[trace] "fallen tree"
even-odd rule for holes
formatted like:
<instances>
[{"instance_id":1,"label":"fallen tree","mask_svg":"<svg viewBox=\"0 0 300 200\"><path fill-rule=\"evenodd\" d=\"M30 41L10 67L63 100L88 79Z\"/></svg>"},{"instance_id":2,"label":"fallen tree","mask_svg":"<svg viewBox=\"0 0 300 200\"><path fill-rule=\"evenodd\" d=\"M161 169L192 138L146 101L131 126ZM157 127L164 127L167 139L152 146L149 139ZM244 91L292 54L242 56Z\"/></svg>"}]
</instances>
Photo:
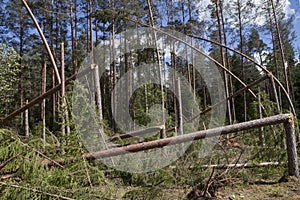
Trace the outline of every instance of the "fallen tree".
<instances>
[{"instance_id":1,"label":"fallen tree","mask_svg":"<svg viewBox=\"0 0 300 200\"><path fill-rule=\"evenodd\" d=\"M297 154L295 135L294 129L293 118L291 114L282 114L273 116L232 125L205 130L195 132L178 136L167 138L136 144L129 145L124 147L119 147L101 151L89 153L82 155L85 159L92 160L99 158L111 157L141 151L147 150L155 148L160 148L169 145L173 145L191 141L196 140L218 136L241 131L246 130L257 128L264 126L279 124L284 123L285 128L286 132L287 150L288 158L288 168L289 174L294 176L299 177L298 159ZM57 163L70 162L76 158L69 158L67 159L62 158L55 160ZM55 165L55 163L46 159L43 164L48 166Z\"/></svg>"}]
</instances>

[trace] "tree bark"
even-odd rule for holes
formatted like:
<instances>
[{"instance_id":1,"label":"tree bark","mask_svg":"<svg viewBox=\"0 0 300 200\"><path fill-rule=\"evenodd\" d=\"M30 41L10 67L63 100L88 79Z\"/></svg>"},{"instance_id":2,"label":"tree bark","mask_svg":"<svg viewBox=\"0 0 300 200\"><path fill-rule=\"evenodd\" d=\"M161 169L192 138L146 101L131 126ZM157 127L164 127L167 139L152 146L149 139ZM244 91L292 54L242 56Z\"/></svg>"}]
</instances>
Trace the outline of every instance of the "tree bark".
<instances>
[{"instance_id":1,"label":"tree bark","mask_svg":"<svg viewBox=\"0 0 300 200\"><path fill-rule=\"evenodd\" d=\"M222 29L220 9L219 0L215 0L216 13L218 26L219 41L222 45L223 44ZM230 96L229 95L228 77L228 76L225 70L224 73L224 79L225 87L226 97ZM222 66L225 68L227 68L226 65L226 61L224 55L224 51L222 46L220 46L220 53ZM230 100L228 100L227 103L227 108L229 124L232 124L232 120L231 109Z\"/></svg>"},{"instance_id":2,"label":"tree bark","mask_svg":"<svg viewBox=\"0 0 300 200\"><path fill-rule=\"evenodd\" d=\"M19 93L20 97L19 102L20 107L23 107L24 96L23 89L23 61L22 63L23 55L23 39L24 35L23 22L23 10L24 9L20 8L19 27L20 25L19 30L20 28L19 33L20 42L19 49L19 57L20 55L19 64L20 71L19 74ZM21 125L23 125L23 113L21 113Z\"/></svg>"},{"instance_id":3,"label":"tree bark","mask_svg":"<svg viewBox=\"0 0 300 200\"><path fill-rule=\"evenodd\" d=\"M238 8L238 14L239 28L240 46L240 52L243 53L244 40L243 39L243 27L241 15L241 4L240 0L237 0ZM247 121L247 95L246 90L243 94L244 113L244 121ZM244 58L245 57L241 56L242 74L242 81L245 82L245 71Z\"/></svg>"},{"instance_id":4,"label":"tree bark","mask_svg":"<svg viewBox=\"0 0 300 200\"><path fill-rule=\"evenodd\" d=\"M46 141L46 126L45 115L46 111L45 113L46 105L46 99L43 99L42 102L41 107L41 111L42 127L42 132L43 144L43 148L45 151ZM45 62L42 69L42 78L41 91L41 95L45 93L46 91L46 72L47 66L46 62Z\"/></svg>"},{"instance_id":5,"label":"tree bark","mask_svg":"<svg viewBox=\"0 0 300 200\"><path fill-rule=\"evenodd\" d=\"M258 104L259 118L262 119L263 117L262 113L262 109L261 94L260 87L258 87ZM263 130L264 130L263 127L259 127L260 141L262 146L265 147L265 138Z\"/></svg>"},{"instance_id":6,"label":"tree bark","mask_svg":"<svg viewBox=\"0 0 300 200\"><path fill-rule=\"evenodd\" d=\"M275 75L280 81L280 76L278 64L278 61L276 49L276 43L274 34L273 30L273 26L272 19L270 11L268 14L269 20L269 26L272 40L273 50L273 54L275 69ZM282 108L282 102L281 93L281 89L282 88L278 87L278 91L279 105L280 109L279 110L283 109Z\"/></svg>"},{"instance_id":7,"label":"tree bark","mask_svg":"<svg viewBox=\"0 0 300 200\"><path fill-rule=\"evenodd\" d=\"M161 139L153 141L130 145L123 147L115 148L97 152L88 153L83 155L83 157L89 160L93 160L97 158L101 158L117 156L135 152L164 147L168 145L173 145L191 141L196 140L213 137L246 130L258 128L262 126L266 126L284 123L287 135L288 157L288 165L289 175L299 177L298 161L295 138L293 121L291 114L282 114L260 119L254 120L226 126L205 130L178 136ZM56 163L52 161L47 160L43 161L43 164L49 166L65 162L67 159L61 158L56 160L55 159ZM74 158L69 158L68 161L74 160Z\"/></svg>"},{"instance_id":8,"label":"tree bark","mask_svg":"<svg viewBox=\"0 0 300 200\"><path fill-rule=\"evenodd\" d=\"M29 118L28 109L25 110L24 119L25 117L24 122L25 136L28 137L29 137ZM28 104L28 100L26 100L26 104Z\"/></svg>"},{"instance_id":9,"label":"tree bark","mask_svg":"<svg viewBox=\"0 0 300 200\"><path fill-rule=\"evenodd\" d=\"M286 134L286 142L288 158L288 171L289 175L298 177L299 179L299 173L298 158L296 144L295 129L294 124L292 116L289 120L284 123Z\"/></svg>"},{"instance_id":10,"label":"tree bark","mask_svg":"<svg viewBox=\"0 0 300 200\"><path fill-rule=\"evenodd\" d=\"M133 131L128 133L120 134L118 134L108 139L108 141L114 141L118 139L124 139L132 137L136 137L144 135L150 133L156 132L162 130L160 129L164 129L164 127L162 124L161 126L157 126L151 127L145 129Z\"/></svg>"},{"instance_id":11,"label":"tree bark","mask_svg":"<svg viewBox=\"0 0 300 200\"><path fill-rule=\"evenodd\" d=\"M153 30L156 49L157 62L159 69L160 88L161 90L161 97L162 119L164 124L165 122L165 107L164 90L163 84L162 69L160 57L160 54L157 42L157 37L156 32L157 31ZM154 28L155 27L153 14L152 9L152 0L147 0L148 10L149 10L150 22L150 27Z\"/></svg>"},{"instance_id":12,"label":"tree bark","mask_svg":"<svg viewBox=\"0 0 300 200\"><path fill-rule=\"evenodd\" d=\"M115 88L117 81L116 57L115 52L115 21L113 18L111 28L111 39L112 45L111 49L112 63L112 71L111 69L112 77L111 93L112 97L112 116L111 120L113 131L116 132L117 130L116 123L113 116L117 115L116 114L116 96L114 88ZM116 1L112 0L110 5L113 10L115 9L115 2Z\"/></svg>"},{"instance_id":13,"label":"tree bark","mask_svg":"<svg viewBox=\"0 0 300 200\"><path fill-rule=\"evenodd\" d=\"M144 142L139 144L135 144L124 147L117 148L113 149L91 153L85 154L85 158L90 158L95 157L93 158L101 157L101 158L114 156L121 155L132 152L136 152L155 148L159 148L163 147L167 145L173 145L181 143L188 142L192 140L196 140L213 137L241 131L246 130L257 128L263 126L273 125L282 123L286 122L291 119L291 114L282 114L278 115L261 119L254 120L237 124L205 130L199 131L196 132L173 137L156 140L148 142Z\"/></svg>"},{"instance_id":14,"label":"tree bark","mask_svg":"<svg viewBox=\"0 0 300 200\"><path fill-rule=\"evenodd\" d=\"M75 57L76 56L75 51L75 33L74 28L73 11L73 3L72 1L74 0L69 0L69 3L70 21L71 35L72 57L73 74L77 73L77 71L78 71L76 62Z\"/></svg>"},{"instance_id":15,"label":"tree bark","mask_svg":"<svg viewBox=\"0 0 300 200\"><path fill-rule=\"evenodd\" d=\"M288 64L286 60L283 48L282 40L280 30L278 21L276 13L276 9L273 0L270 0L272 8L274 20L275 21L275 25L278 39L279 46L281 57L282 64L284 73L286 87L288 95L290 95L290 90L289 85L288 74L287 72Z\"/></svg>"},{"instance_id":16,"label":"tree bark","mask_svg":"<svg viewBox=\"0 0 300 200\"><path fill-rule=\"evenodd\" d=\"M98 110L98 114L100 122L101 121L103 120L102 103L101 87L100 83L99 70L98 65L93 65L95 66L94 69L93 74L94 72L94 77L96 97L96 103Z\"/></svg>"},{"instance_id":17,"label":"tree bark","mask_svg":"<svg viewBox=\"0 0 300 200\"><path fill-rule=\"evenodd\" d=\"M61 83L61 80L57 66L52 53L50 49L47 41L37 21L35 17L25 0L21 0L23 4L26 8L36 27L42 39L47 51L49 56L54 70L56 75L57 81L59 83Z\"/></svg>"},{"instance_id":18,"label":"tree bark","mask_svg":"<svg viewBox=\"0 0 300 200\"><path fill-rule=\"evenodd\" d=\"M64 67L65 69L64 62L64 43L61 43L61 82L61 109L62 113L61 120L61 126L62 136L65 136L66 125L65 114L66 105L65 104L65 76Z\"/></svg>"},{"instance_id":19,"label":"tree bark","mask_svg":"<svg viewBox=\"0 0 300 200\"><path fill-rule=\"evenodd\" d=\"M180 78L178 78L177 81L177 91L178 107L178 135L182 135L184 134L183 131L183 120L182 105L181 91Z\"/></svg>"},{"instance_id":20,"label":"tree bark","mask_svg":"<svg viewBox=\"0 0 300 200\"><path fill-rule=\"evenodd\" d=\"M219 3L220 9L220 15L222 24L223 40L225 46L227 46L227 37L225 27L225 22L223 12L223 2L220 1ZM232 98L228 101L230 109L230 110L227 111L232 113L230 113L231 118L231 122L230 124L236 121L236 116L235 109L234 98ZM230 72L231 70L230 61L228 49L226 47L225 50L225 59L226 65L224 65ZM233 94L233 89L232 76L228 76L228 96ZM226 72L225 76L227 74ZM225 79L226 81L226 76Z\"/></svg>"},{"instance_id":21,"label":"tree bark","mask_svg":"<svg viewBox=\"0 0 300 200\"><path fill-rule=\"evenodd\" d=\"M277 114L279 114L281 109L280 108L280 104L276 88L276 85L275 84L273 74L271 77L270 75L270 80L272 88L274 95L275 100L277 108Z\"/></svg>"},{"instance_id":22,"label":"tree bark","mask_svg":"<svg viewBox=\"0 0 300 200\"><path fill-rule=\"evenodd\" d=\"M56 98L56 92L53 92L52 97L52 119L53 117L52 121L52 125L54 128L56 121L56 101L57 103ZM52 72L52 88L54 89L56 84L55 83L55 73L53 69Z\"/></svg>"}]
</instances>

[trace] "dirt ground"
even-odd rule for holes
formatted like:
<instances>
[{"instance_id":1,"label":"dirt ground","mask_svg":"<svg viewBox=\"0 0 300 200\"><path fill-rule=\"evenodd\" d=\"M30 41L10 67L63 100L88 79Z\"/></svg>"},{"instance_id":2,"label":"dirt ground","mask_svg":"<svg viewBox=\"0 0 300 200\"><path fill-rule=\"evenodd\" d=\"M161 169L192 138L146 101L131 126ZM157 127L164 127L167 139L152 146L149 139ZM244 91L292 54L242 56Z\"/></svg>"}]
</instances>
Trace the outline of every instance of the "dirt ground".
<instances>
[{"instance_id":1,"label":"dirt ground","mask_svg":"<svg viewBox=\"0 0 300 200\"><path fill-rule=\"evenodd\" d=\"M300 179L293 177L291 177L280 183L264 181L260 181L257 183L249 185L245 185L235 186L228 188L224 188L220 190L217 194L217 199L239 200L240 199L254 200L258 200L266 199L264 200L278 199L287 200L285 199L300 200Z\"/></svg>"},{"instance_id":2,"label":"dirt ground","mask_svg":"<svg viewBox=\"0 0 300 200\"><path fill-rule=\"evenodd\" d=\"M167 200L171 199L176 200L190 200L188 199L197 200L278 200L300 200L300 178L298 179L294 177L290 177L282 182L278 183L278 181L274 182L275 181L261 180L255 183L247 185L234 185L230 187L220 188L217 193L216 192L217 197L208 198L198 197L193 196L192 198L189 198L188 195L193 188L184 188L163 189L158 196L152 193L156 191L151 191L152 195L150 195L147 191L143 190L140 194L136 193L131 197L124 195L128 191L142 188L134 188L130 187L118 192L120 196L115 199L152 199Z\"/></svg>"}]
</instances>

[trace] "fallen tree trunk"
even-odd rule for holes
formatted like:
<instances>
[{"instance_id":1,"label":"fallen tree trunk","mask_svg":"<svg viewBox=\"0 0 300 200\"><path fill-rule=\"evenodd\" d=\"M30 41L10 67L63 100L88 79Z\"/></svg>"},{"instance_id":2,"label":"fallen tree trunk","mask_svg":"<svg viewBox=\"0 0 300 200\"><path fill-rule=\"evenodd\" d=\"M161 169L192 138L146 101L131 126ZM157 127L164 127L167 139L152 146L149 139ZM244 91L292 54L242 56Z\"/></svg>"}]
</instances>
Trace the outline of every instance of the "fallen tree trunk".
<instances>
[{"instance_id":1,"label":"fallen tree trunk","mask_svg":"<svg viewBox=\"0 0 300 200\"><path fill-rule=\"evenodd\" d=\"M253 168L257 167L272 166L276 166L281 164L278 162L264 162L262 163L255 164L253 163L239 163L235 164L219 165L203 165L199 167L202 168L212 168L219 169L236 168ZM194 167L189 167L192 168Z\"/></svg>"},{"instance_id":2,"label":"fallen tree trunk","mask_svg":"<svg viewBox=\"0 0 300 200\"><path fill-rule=\"evenodd\" d=\"M252 129L257 128L264 126L273 125L283 123L285 123L286 125L287 138L294 134L293 129L287 125L292 123L292 115L288 114L282 114L264 118L250 121L237 124L230 125L222 127L199 131L192 133L182 135L173 137L156 140L153 141L130 145L124 147L120 147L101 151L97 152L89 153L82 155L85 158L89 160L93 160L97 158L113 157L114 156L123 155L129 153L163 147L169 145L173 145L185 142L223 135L240 131ZM288 146L287 144L288 152L288 158L289 174L298 177L299 175L298 162L297 151L294 151L296 144L294 139L288 139ZM74 161L75 157L66 159L62 158L55 160L58 163L69 162ZM42 164L50 166L55 165L53 161L46 160Z\"/></svg>"},{"instance_id":3,"label":"fallen tree trunk","mask_svg":"<svg viewBox=\"0 0 300 200\"><path fill-rule=\"evenodd\" d=\"M204 130L178 136L146 142L125 146L127 147L122 147L91 153L85 155L86 158L91 158L93 157L98 158L102 158L116 156L126 154L131 152L135 152L157 148L163 147L169 145L173 145L186 142L212 137L236 132L246 130L257 128L263 126L273 125L283 123L288 121L292 117L288 114L283 114L261 119L254 120L227 126Z\"/></svg>"},{"instance_id":4,"label":"fallen tree trunk","mask_svg":"<svg viewBox=\"0 0 300 200\"><path fill-rule=\"evenodd\" d=\"M118 139L123 139L127 138L140 136L150 133L156 132L162 130L160 129L164 129L164 126L162 125L160 126L155 126L144 129L139 130L130 132L128 133L121 134L117 134L108 139L108 141L114 141Z\"/></svg>"}]
</instances>

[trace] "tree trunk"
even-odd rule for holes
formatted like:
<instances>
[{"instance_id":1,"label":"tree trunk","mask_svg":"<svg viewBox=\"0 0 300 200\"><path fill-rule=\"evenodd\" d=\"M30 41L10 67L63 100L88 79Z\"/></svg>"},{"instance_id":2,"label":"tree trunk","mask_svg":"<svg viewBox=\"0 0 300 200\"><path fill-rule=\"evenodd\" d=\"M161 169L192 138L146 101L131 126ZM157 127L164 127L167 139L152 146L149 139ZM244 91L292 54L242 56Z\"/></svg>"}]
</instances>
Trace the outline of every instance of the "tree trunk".
<instances>
[{"instance_id":1,"label":"tree trunk","mask_svg":"<svg viewBox=\"0 0 300 200\"><path fill-rule=\"evenodd\" d=\"M61 88L61 109L62 113L61 120L61 126L62 136L65 136L66 125L65 114L66 105L65 104L65 76L64 67L65 69L64 62L64 43L61 43L61 81L62 79Z\"/></svg>"},{"instance_id":2,"label":"tree trunk","mask_svg":"<svg viewBox=\"0 0 300 200\"><path fill-rule=\"evenodd\" d=\"M220 13L220 9L219 0L216 0L215 3L217 19L218 27L219 41L222 45L223 44L222 33L222 27ZM226 97L230 96L229 95L228 77L228 76L225 70L224 73L224 77L225 87ZM225 68L227 68L226 65L226 61L224 55L224 51L222 46L220 46L220 53L222 66ZM227 108L229 124L232 124L232 120L231 109L230 100L228 100L227 103Z\"/></svg>"},{"instance_id":3,"label":"tree trunk","mask_svg":"<svg viewBox=\"0 0 300 200\"><path fill-rule=\"evenodd\" d=\"M61 89L62 107L62 132L64 136L65 132L65 130L67 135L70 135L69 117L68 112L68 108L65 93L65 69L64 48L64 43L61 43L61 72L62 80Z\"/></svg>"},{"instance_id":4,"label":"tree trunk","mask_svg":"<svg viewBox=\"0 0 300 200\"><path fill-rule=\"evenodd\" d=\"M111 119L113 131L116 132L117 130L116 123L113 116L117 115L116 114L116 96L114 88L115 88L117 81L116 57L115 52L115 20L113 19L111 28L111 32L112 50L111 48L112 56L112 71L113 75L112 80L112 86L111 90L112 98L112 119ZM114 0L112 0L111 3L111 8L114 9L115 9L115 4Z\"/></svg>"},{"instance_id":5,"label":"tree trunk","mask_svg":"<svg viewBox=\"0 0 300 200\"><path fill-rule=\"evenodd\" d=\"M288 95L290 95L290 90L289 85L288 74L287 72L288 64L286 60L283 48L282 40L280 31L279 26L279 25L276 14L276 9L273 0L270 0L272 8L274 20L275 21L275 25L278 39L279 46L281 57L282 65L284 73L286 87Z\"/></svg>"},{"instance_id":6,"label":"tree trunk","mask_svg":"<svg viewBox=\"0 0 300 200\"><path fill-rule=\"evenodd\" d=\"M284 123L286 134L286 142L288 157L288 171L289 175L293 176L300 177L299 174L298 158L296 145L295 130L293 119L291 117L291 119L287 121Z\"/></svg>"},{"instance_id":7,"label":"tree trunk","mask_svg":"<svg viewBox=\"0 0 300 200\"><path fill-rule=\"evenodd\" d=\"M262 119L263 117L262 113L262 109L261 94L260 87L258 87L258 104L259 118ZM263 127L259 127L260 141L261 144L264 148L265 146L265 138L264 134L263 130L264 131Z\"/></svg>"},{"instance_id":8,"label":"tree trunk","mask_svg":"<svg viewBox=\"0 0 300 200\"><path fill-rule=\"evenodd\" d=\"M46 124L45 117L46 109L45 111L46 107L46 99L43 99L41 106L41 111L42 127L42 132L43 144L43 148L45 151L46 141ZM41 94L44 94L46 91L46 73L47 65L45 61L42 69L41 91Z\"/></svg>"},{"instance_id":9,"label":"tree trunk","mask_svg":"<svg viewBox=\"0 0 300 200\"><path fill-rule=\"evenodd\" d=\"M70 19L70 23L71 35L71 44L72 58L73 74L77 73L78 70L77 67L75 59L76 54L75 53L75 34L74 29L73 12L73 3L72 1L74 0L69 0L69 5L70 17L69 15Z\"/></svg>"},{"instance_id":10,"label":"tree trunk","mask_svg":"<svg viewBox=\"0 0 300 200\"><path fill-rule=\"evenodd\" d=\"M98 110L98 114L100 122L101 121L103 120L102 103L101 87L100 83L99 70L98 65L93 65L95 66L94 69L94 77L96 97L96 103Z\"/></svg>"},{"instance_id":11,"label":"tree trunk","mask_svg":"<svg viewBox=\"0 0 300 200\"><path fill-rule=\"evenodd\" d=\"M137 137L148 134L148 133L152 133L162 130L160 129L164 129L164 126L162 125L158 126L156 126L145 128L147 129L136 130L128 133L120 134L115 135L108 139L108 141L114 141L120 139L124 139L133 137Z\"/></svg>"},{"instance_id":12,"label":"tree trunk","mask_svg":"<svg viewBox=\"0 0 300 200\"><path fill-rule=\"evenodd\" d=\"M243 27L241 15L241 4L240 0L237 0L238 8L238 14L239 28L240 46L240 52L243 53L244 53L243 50L244 43L243 36ZM244 113L244 121L247 121L247 95L246 90L243 94ZM242 81L245 82L245 71L244 58L245 57L241 56L242 74Z\"/></svg>"},{"instance_id":13,"label":"tree trunk","mask_svg":"<svg viewBox=\"0 0 300 200\"><path fill-rule=\"evenodd\" d=\"M57 103L56 99L56 95L55 91L52 95L52 119L53 117L52 122L52 126L55 127L56 119L56 101ZM53 69L52 72L52 88L55 88L55 73Z\"/></svg>"},{"instance_id":14,"label":"tree trunk","mask_svg":"<svg viewBox=\"0 0 300 200\"><path fill-rule=\"evenodd\" d=\"M181 91L180 78L177 79L177 85L176 83L177 88L177 92L178 104L178 135L182 135L184 134L183 131L183 120L182 105Z\"/></svg>"},{"instance_id":15,"label":"tree trunk","mask_svg":"<svg viewBox=\"0 0 300 200\"><path fill-rule=\"evenodd\" d=\"M270 80L273 92L274 95L277 108L277 114L279 114L281 109L280 110L280 105L278 96L275 83L274 80L273 74L270 78Z\"/></svg>"},{"instance_id":16,"label":"tree trunk","mask_svg":"<svg viewBox=\"0 0 300 200\"><path fill-rule=\"evenodd\" d=\"M157 65L158 63L159 71L160 86L161 92L161 102L162 116L163 124L165 124L165 107L164 92L162 72L162 69L160 57L160 53L158 48L156 32L154 30L154 37L156 49ZM147 0L148 10L149 10L150 22L151 27L154 27L154 21L152 9L152 0Z\"/></svg>"},{"instance_id":17,"label":"tree trunk","mask_svg":"<svg viewBox=\"0 0 300 200\"><path fill-rule=\"evenodd\" d=\"M24 115L25 115L24 118L25 118L24 121L24 125L25 129L24 127L25 132L25 136L28 137L29 137L29 118L28 109L26 109ZM26 104L28 104L28 100L26 100Z\"/></svg>"},{"instance_id":18,"label":"tree trunk","mask_svg":"<svg viewBox=\"0 0 300 200\"><path fill-rule=\"evenodd\" d=\"M222 24L221 28L223 33L223 41L225 46L227 46L227 39L225 27L225 22L223 14L223 6L221 1L220 0L221 6L219 3L220 10L221 24ZM235 111L234 98L233 98L228 102L229 104L230 110L231 122L230 124L236 121L236 115ZM226 65L223 65L230 71L231 71L231 67L228 49L226 47L225 50L225 59ZM233 94L233 89L232 76L228 76L228 94L231 95ZM225 79L226 81L226 78Z\"/></svg>"},{"instance_id":19,"label":"tree trunk","mask_svg":"<svg viewBox=\"0 0 300 200\"><path fill-rule=\"evenodd\" d=\"M24 96L23 89L23 61L22 63L23 55L23 39L24 35L23 22L23 10L24 9L20 8L20 12L19 23L20 28L19 32L20 36L19 35L20 39L19 54L20 57L19 62L20 73L19 71L19 96L20 94L19 103L20 107L23 107ZM21 113L21 127L23 124L23 113Z\"/></svg>"},{"instance_id":20,"label":"tree trunk","mask_svg":"<svg viewBox=\"0 0 300 200\"><path fill-rule=\"evenodd\" d=\"M173 87L173 91L176 91L176 56L174 52L171 52L171 67L173 67L172 80ZM177 104L176 95L177 94L173 93L173 106L175 118L175 126L177 125L179 120L178 119L178 111ZM178 129L175 129L175 133L176 131Z\"/></svg>"},{"instance_id":21,"label":"tree trunk","mask_svg":"<svg viewBox=\"0 0 300 200\"><path fill-rule=\"evenodd\" d=\"M298 160L296 148L295 144L295 139L293 123L292 118L290 114L281 114L279 115L273 116L261 119L258 119L227 126L204 130L178 136L161 139L143 143L130 145L123 147L114 148L97 152L93 152L82 155L85 158L89 160L93 160L96 158L102 158L117 156L135 152L143 151L155 148L159 148L164 147L168 145L173 145L200 139L209 138L236 132L258 128L262 126L266 126L278 124L285 123L285 128L287 133L288 151L288 165L289 175L299 177ZM67 160L62 158L54 161L56 162L45 160L42 164L49 166L54 165L58 163L62 163ZM74 158L69 158L68 161L74 160Z\"/></svg>"},{"instance_id":22,"label":"tree trunk","mask_svg":"<svg viewBox=\"0 0 300 200\"><path fill-rule=\"evenodd\" d=\"M61 83L61 78L60 80L59 72L57 68L57 66L52 53L50 49L47 41L37 21L34 15L31 10L27 4L25 0L21 0L23 4L26 8L36 27L42 39L48 54L50 58L50 60L54 69L58 83Z\"/></svg>"},{"instance_id":23,"label":"tree trunk","mask_svg":"<svg viewBox=\"0 0 300 200\"><path fill-rule=\"evenodd\" d=\"M275 74L276 72L275 76L280 80L281 79L279 71L278 62L277 54L276 49L276 45L275 38L273 30L273 25L272 20L271 13L268 13L269 21L269 25L272 41L273 49L273 53L275 69ZM282 106L281 89L279 85L278 87L278 92L279 104L280 110L282 110Z\"/></svg>"}]
</instances>

